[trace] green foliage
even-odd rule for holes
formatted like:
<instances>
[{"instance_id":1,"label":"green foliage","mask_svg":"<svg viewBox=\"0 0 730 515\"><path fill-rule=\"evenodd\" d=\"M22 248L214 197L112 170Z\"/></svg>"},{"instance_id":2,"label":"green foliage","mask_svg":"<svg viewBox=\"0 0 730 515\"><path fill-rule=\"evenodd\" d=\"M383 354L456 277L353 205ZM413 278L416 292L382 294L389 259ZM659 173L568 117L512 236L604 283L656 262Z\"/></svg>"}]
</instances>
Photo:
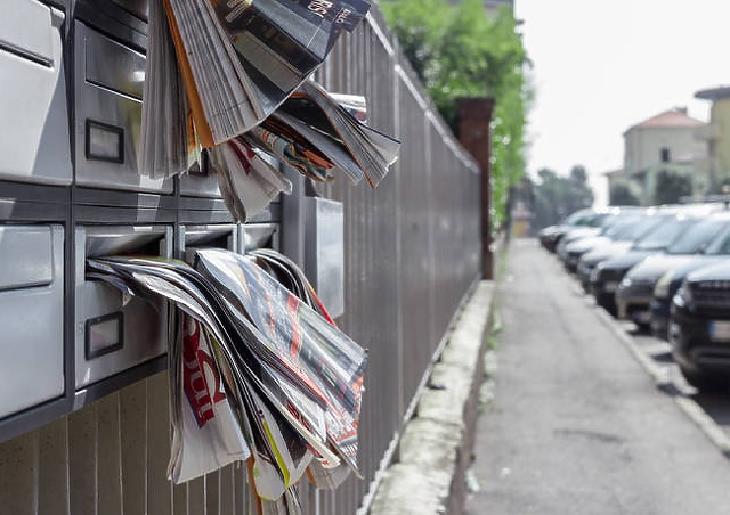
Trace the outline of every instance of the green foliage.
<instances>
[{"instance_id":1,"label":"green foliage","mask_svg":"<svg viewBox=\"0 0 730 515\"><path fill-rule=\"evenodd\" d=\"M405 54L424 83L445 120L455 129L456 125L456 100L463 97L494 97L496 101L493 125L492 158L492 192L493 220L498 224L504 220L504 211L510 187L517 184L525 169L524 153L526 117L531 94L525 79L524 69L528 62L521 36L515 32L515 21L511 11L505 7L494 17L487 16L482 0L466 0L453 4L446 0L383 0L381 7Z\"/></svg>"},{"instance_id":2,"label":"green foliage","mask_svg":"<svg viewBox=\"0 0 730 515\"><path fill-rule=\"evenodd\" d=\"M679 203L680 199L684 196L688 196L692 194L692 185L690 177L684 174L667 170L663 170L657 173L656 182L656 189L655 202L659 205Z\"/></svg>"},{"instance_id":3,"label":"green foliage","mask_svg":"<svg viewBox=\"0 0 730 515\"><path fill-rule=\"evenodd\" d=\"M594 200L593 191L587 183L587 174L583 166L578 165L572 168L568 177L558 175L555 171L548 169L543 169L538 172L539 182L533 185L534 189L534 204L535 221L537 225L536 229L556 224L570 214L577 211L591 206Z\"/></svg>"},{"instance_id":4,"label":"green foliage","mask_svg":"<svg viewBox=\"0 0 730 515\"><path fill-rule=\"evenodd\" d=\"M617 184L612 186L609 192L609 204L613 206L636 206L640 205L640 201L633 193L628 185L624 184Z\"/></svg>"}]
</instances>

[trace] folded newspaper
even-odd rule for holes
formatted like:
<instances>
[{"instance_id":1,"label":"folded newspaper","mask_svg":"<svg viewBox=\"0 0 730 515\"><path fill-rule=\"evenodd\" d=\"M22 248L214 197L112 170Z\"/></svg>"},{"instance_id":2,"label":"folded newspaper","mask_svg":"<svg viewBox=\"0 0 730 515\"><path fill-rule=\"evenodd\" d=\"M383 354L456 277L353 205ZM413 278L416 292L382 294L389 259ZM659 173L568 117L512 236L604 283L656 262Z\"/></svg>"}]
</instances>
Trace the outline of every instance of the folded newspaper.
<instances>
[{"instance_id":1,"label":"folded newspaper","mask_svg":"<svg viewBox=\"0 0 730 515\"><path fill-rule=\"evenodd\" d=\"M113 257L88 260L88 273L134 296L166 298L178 307L177 333L169 351L173 435L169 477L176 483L187 481L237 461L246 461L263 513L299 513L296 483L306 476L317 488L336 488L357 465L358 426L367 353L337 328L301 270L287 258L273 251L258 251L247 256L215 249L196 251L193 267L181 261L140 257Z\"/></svg>"},{"instance_id":2,"label":"folded newspaper","mask_svg":"<svg viewBox=\"0 0 730 515\"><path fill-rule=\"evenodd\" d=\"M271 114L325 60L342 31L353 31L369 11L369 0L151 0L149 8L149 43L146 73L141 162L146 173L153 175L171 175L185 170L180 160L182 153L177 143L188 139L180 132L189 130L188 123L179 123L189 117L199 142L205 149L223 143L253 128ZM166 160L157 159L166 155L155 147L169 145L173 141Z\"/></svg>"},{"instance_id":3,"label":"folded newspaper","mask_svg":"<svg viewBox=\"0 0 730 515\"><path fill-rule=\"evenodd\" d=\"M232 214L240 222L257 214L282 192L287 193L292 187L277 168L281 162L315 181L329 181L341 172L357 183L365 179L372 188L378 186L398 156L400 142L367 126L365 97L331 94L307 77L323 62L341 32L354 30L370 8L369 0L318 1L314 0L152 0L149 10L149 39L139 157L139 173L155 178L167 177L199 167L202 148L210 149L212 170L218 175L221 191Z\"/></svg>"}]
</instances>

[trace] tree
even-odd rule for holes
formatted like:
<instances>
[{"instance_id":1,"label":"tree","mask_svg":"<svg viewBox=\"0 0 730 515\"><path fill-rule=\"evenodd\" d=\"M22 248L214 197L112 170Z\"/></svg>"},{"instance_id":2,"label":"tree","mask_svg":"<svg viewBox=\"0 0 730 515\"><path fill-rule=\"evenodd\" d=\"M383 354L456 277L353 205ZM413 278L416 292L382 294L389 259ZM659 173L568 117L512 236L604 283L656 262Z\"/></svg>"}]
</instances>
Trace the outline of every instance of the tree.
<instances>
[{"instance_id":1,"label":"tree","mask_svg":"<svg viewBox=\"0 0 730 515\"><path fill-rule=\"evenodd\" d=\"M587 181L587 171L583 165L576 165L571 168L570 172L570 176L573 181L579 184L585 184Z\"/></svg>"},{"instance_id":2,"label":"tree","mask_svg":"<svg viewBox=\"0 0 730 515\"><path fill-rule=\"evenodd\" d=\"M492 19L485 14L483 0L466 0L453 4L446 0L384 0L381 4L385 16L401 44L402 49L426 87L442 115L453 130L456 125L456 100L463 97L492 96L496 101L493 125L492 158L492 219L498 224L502 222L510 187L517 184L525 169L524 155L526 118L531 92L526 82L524 71L528 61L521 37L515 30L515 21L510 9L504 8Z\"/></svg>"},{"instance_id":3,"label":"tree","mask_svg":"<svg viewBox=\"0 0 730 515\"><path fill-rule=\"evenodd\" d=\"M656 179L656 187L655 202L659 205L679 203L682 197L692 195L692 188L691 179L684 174L667 170L663 170L658 172Z\"/></svg>"},{"instance_id":4,"label":"tree","mask_svg":"<svg viewBox=\"0 0 730 515\"><path fill-rule=\"evenodd\" d=\"M583 166L575 166L571 171L568 177L561 176L551 169L542 169L538 171L539 182L534 188L534 220L538 228L556 224L568 215L576 211L590 207L594 199L593 192L587 182L588 175ZM582 173L572 173L577 170L582 170Z\"/></svg>"},{"instance_id":5,"label":"tree","mask_svg":"<svg viewBox=\"0 0 730 515\"><path fill-rule=\"evenodd\" d=\"M628 185L624 184L618 184L611 186L609 192L609 204L613 206L636 206L640 205L640 201L633 193Z\"/></svg>"}]
</instances>

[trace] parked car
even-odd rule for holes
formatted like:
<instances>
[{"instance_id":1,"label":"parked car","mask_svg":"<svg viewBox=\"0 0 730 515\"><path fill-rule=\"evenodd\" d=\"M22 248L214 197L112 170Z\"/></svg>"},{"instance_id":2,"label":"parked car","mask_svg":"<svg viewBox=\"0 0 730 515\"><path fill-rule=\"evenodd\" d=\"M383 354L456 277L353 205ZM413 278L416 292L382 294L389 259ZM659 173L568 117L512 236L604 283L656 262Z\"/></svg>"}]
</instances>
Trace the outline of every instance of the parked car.
<instances>
[{"instance_id":1,"label":"parked car","mask_svg":"<svg viewBox=\"0 0 730 515\"><path fill-rule=\"evenodd\" d=\"M663 224L674 220L674 214L659 212L654 212L644 216L640 221L632 224L617 236L617 240L609 244L601 246L582 256L583 268L591 268L591 292L594 296L597 303L613 314L616 310L615 295L620 279L612 276L610 272L604 273L599 265L610 259L617 258L629 252L636 243Z\"/></svg>"},{"instance_id":2,"label":"parked car","mask_svg":"<svg viewBox=\"0 0 730 515\"><path fill-rule=\"evenodd\" d=\"M591 209L586 209L574 213L567 217L565 221L558 225L548 227L541 230L538 236L542 246L551 252L556 252L558 245L563 237L570 229L580 227L589 227L595 223L596 218L602 217L602 213L599 213Z\"/></svg>"},{"instance_id":3,"label":"parked car","mask_svg":"<svg viewBox=\"0 0 730 515\"><path fill-rule=\"evenodd\" d=\"M652 277L647 277L640 273L634 273L633 269L638 265L651 256L664 254L674 243L678 243L684 236L693 234L703 222L702 218L678 214L675 219L660 226L636 243L631 251L619 257L602 262L599 266L600 270L599 277L602 273L618 283L615 296L618 318L632 320L637 327L643 330L649 329L651 324L650 304L658 278Z\"/></svg>"},{"instance_id":4,"label":"parked car","mask_svg":"<svg viewBox=\"0 0 730 515\"><path fill-rule=\"evenodd\" d=\"M614 242L622 241L622 239L629 237L636 224L640 222L645 213L644 211L634 211L628 212L623 212L618 215L615 215L600 236L579 240L570 245L568 251L577 261L576 273L586 293L591 293L591 274L597 261L590 259L583 260L583 256L607 246Z\"/></svg>"},{"instance_id":5,"label":"parked car","mask_svg":"<svg viewBox=\"0 0 730 515\"><path fill-rule=\"evenodd\" d=\"M668 328L672 301L687 275L696 270L725 261L730 260L730 212L716 215L699 225L684 239L671 248L667 255L653 257L646 260L630 273L642 277L655 277L656 281L653 298L650 304L652 333L659 338L668 339ZM688 255L693 249L697 250L695 254ZM709 242L704 238L713 235ZM717 225L721 226L717 232Z\"/></svg>"},{"instance_id":6,"label":"parked car","mask_svg":"<svg viewBox=\"0 0 730 515\"><path fill-rule=\"evenodd\" d=\"M598 246L611 243L622 227L629 227L631 223L635 223L641 218L643 211L635 209L611 213L604 217L600 228L594 229L591 233L585 232L570 231L563 239L558 247L558 255L566 268L570 272L576 272L578 263L583 254Z\"/></svg>"},{"instance_id":7,"label":"parked car","mask_svg":"<svg viewBox=\"0 0 730 515\"><path fill-rule=\"evenodd\" d=\"M702 268L688 274L677 294L673 300L670 323L670 337L674 358L687 381L701 391L727 390L730 380L730 260L726 260L721 263Z\"/></svg>"}]
</instances>

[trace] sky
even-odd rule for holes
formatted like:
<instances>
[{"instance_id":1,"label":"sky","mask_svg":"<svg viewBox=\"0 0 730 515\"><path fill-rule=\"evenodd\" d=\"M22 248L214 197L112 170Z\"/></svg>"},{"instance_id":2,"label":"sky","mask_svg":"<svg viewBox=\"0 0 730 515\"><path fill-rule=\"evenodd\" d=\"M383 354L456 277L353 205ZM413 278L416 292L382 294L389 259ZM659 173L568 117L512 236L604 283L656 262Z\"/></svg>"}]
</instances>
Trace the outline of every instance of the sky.
<instances>
[{"instance_id":1,"label":"sky","mask_svg":"<svg viewBox=\"0 0 730 515\"><path fill-rule=\"evenodd\" d=\"M623 133L629 126L675 106L688 106L690 115L705 121L709 117L708 103L694 98L696 90L721 84L730 84L730 0L516 0L516 16L525 21L521 29L533 67L530 73L535 92L535 100L530 114L528 160L528 171L533 176L539 168L548 167L565 174L573 164L584 164L589 172L599 205L607 203L607 185L602 173L623 167Z\"/></svg>"}]
</instances>

